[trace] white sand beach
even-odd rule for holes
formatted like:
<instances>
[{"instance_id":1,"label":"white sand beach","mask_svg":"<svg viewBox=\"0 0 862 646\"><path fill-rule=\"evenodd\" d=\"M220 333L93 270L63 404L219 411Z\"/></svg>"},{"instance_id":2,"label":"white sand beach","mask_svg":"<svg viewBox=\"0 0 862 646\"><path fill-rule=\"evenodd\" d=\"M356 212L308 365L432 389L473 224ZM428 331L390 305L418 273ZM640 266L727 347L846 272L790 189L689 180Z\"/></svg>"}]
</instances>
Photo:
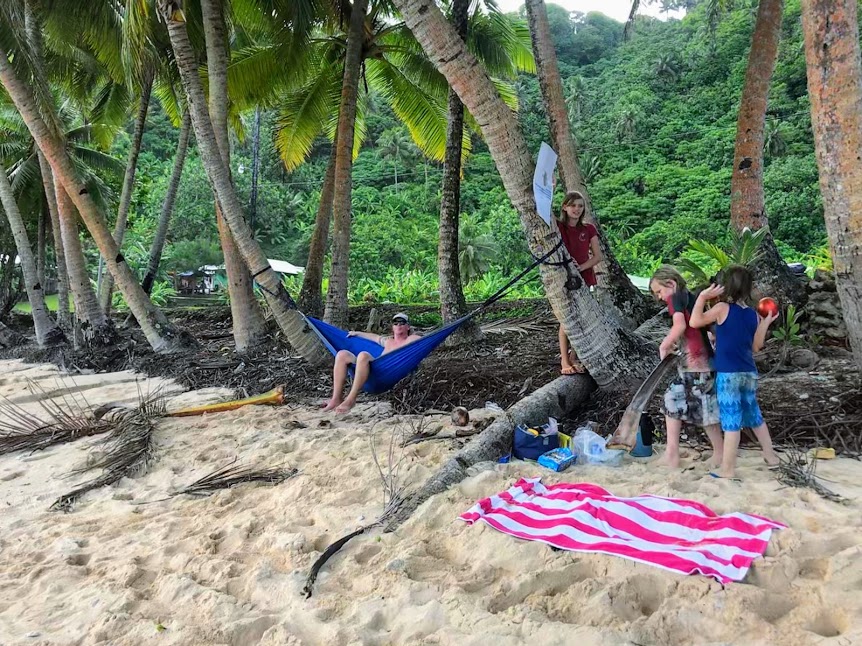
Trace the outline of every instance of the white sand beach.
<instances>
[{"instance_id":1,"label":"white sand beach","mask_svg":"<svg viewBox=\"0 0 862 646\"><path fill-rule=\"evenodd\" d=\"M409 431L411 418L392 416L383 404L361 400L353 413L341 418L303 406L253 407L205 416L160 420L154 437L155 458L145 472L83 496L70 513L47 511L53 500L94 475L64 476L82 463L99 438L88 438L37 453L0 455L0 645L348 645L433 644L452 645L781 644L862 645L862 463L844 458L819 463L818 472L828 487L852 500L844 506L823 499L809 489L782 488L755 451L744 451L740 459L741 483L711 479L706 464L688 457L678 473L633 460L618 468L576 466L559 475L527 463L478 465L466 481L425 503L399 531L358 536L323 567L311 600L300 595L310 565L332 541L374 519L381 512L382 488L370 451L369 433L376 433L383 451L393 429ZM646 493L699 500L719 513L741 511L762 515L789 525L774 534L765 558L757 560L745 581L723 586L703 576L682 576L612 556L564 552L506 536L481 523L470 527L456 518L477 500L505 489L519 478L540 475L545 482L593 482L622 497ZM216 401L231 394L220 389L183 393L178 385L125 373L77 375L59 382L55 368L0 361L0 394L35 412L39 396L60 400L69 384L92 405L119 400L134 404L138 388L150 392L160 385L172 391L171 407ZM159 500L237 458L245 465L297 467L300 474L275 487L247 484L203 498L181 496ZM430 441L407 447L402 480L416 488L455 450L452 441ZM27 389L30 379L45 391L36 396ZM438 414L431 423L445 425L449 418Z\"/></svg>"}]
</instances>

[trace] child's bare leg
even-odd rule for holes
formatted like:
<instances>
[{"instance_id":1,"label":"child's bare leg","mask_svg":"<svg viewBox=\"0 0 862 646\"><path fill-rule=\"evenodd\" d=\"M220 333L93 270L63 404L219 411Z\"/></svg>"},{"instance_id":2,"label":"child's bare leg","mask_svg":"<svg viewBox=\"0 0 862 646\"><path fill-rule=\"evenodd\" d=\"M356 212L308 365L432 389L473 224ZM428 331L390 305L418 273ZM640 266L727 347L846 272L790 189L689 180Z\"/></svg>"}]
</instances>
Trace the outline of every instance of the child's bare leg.
<instances>
[{"instance_id":1,"label":"child's bare leg","mask_svg":"<svg viewBox=\"0 0 862 646\"><path fill-rule=\"evenodd\" d=\"M774 450L770 434L767 425L764 421L760 426L752 429L762 449L764 459L769 466L774 466L779 464L780 460Z\"/></svg>"},{"instance_id":2,"label":"child's bare leg","mask_svg":"<svg viewBox=\"0 0 862 646\"><path fill-rule=\"evenodd\" d=\"M356 364L352 386L347 396L341 404L337 406L336 413L343 414L348 412L352 409L356 402L357 398L368 378L370 373L370 363L373 357L367 352L360 352L356 359Z\"/></svg>"},{"instance_id":3,"label":"child's bare leg","mask_svg":"<svg viewBox=\"0 0 862 646\"><path fill-rule=\"evenodd\" d=\"M667 439L665 452L662 458L658 462L660 465L672 468L678 468L680 463L679 446L679 440L683 421L666 416L665 418Z\"/></svg>"},{"instance_id":4,"label":"child's bare leg","mask_svg":"<svg viewBox=\"0 0 862 646\"><path fill-rule=\"evenodd\" d=\"M336 355L333 370L333 391L330 399L323 408L326 411L332 410L338 407L342 402L343 391L347 377L349 365L356 361L355 355L346 350L341 350Z\"/></svg>"},{"instance_id":5,"label":"child's bare leg","mask_svg":"<svg viewBox=\"0 0 862 646\"><path fill-rule=\"evenodd\" d=\"M720 425L714 424L703 427L710 441L713 452L708 462L710 468L717 468L721 466L723 457L723 450L724 442Z\"/></svg>"},{"instance_id":6,"label":"child's bare leg","mask_svg":"<svg viewBox=\"0 0 862 646\"><path fill-rule=\"evenodd\" d=\"M562 325L559 326L558 336L561 360L561 374L576 374L576 369L571 360L570 355L570 344L568 338Z\"/></svg>"},{"instance_id":7,"label":"child's bare leg","mask_svg":"<svg viewBox=\"0 0 862 646\"><path fill-rule=\"evenodd\" d=\"M721 467L716 472L723 478L731 478L735 477L735 472L739 442L741 433L738 431L733 432L727 432L724 434L723 449L723 455Z\"/></svg>"}]
</instances>

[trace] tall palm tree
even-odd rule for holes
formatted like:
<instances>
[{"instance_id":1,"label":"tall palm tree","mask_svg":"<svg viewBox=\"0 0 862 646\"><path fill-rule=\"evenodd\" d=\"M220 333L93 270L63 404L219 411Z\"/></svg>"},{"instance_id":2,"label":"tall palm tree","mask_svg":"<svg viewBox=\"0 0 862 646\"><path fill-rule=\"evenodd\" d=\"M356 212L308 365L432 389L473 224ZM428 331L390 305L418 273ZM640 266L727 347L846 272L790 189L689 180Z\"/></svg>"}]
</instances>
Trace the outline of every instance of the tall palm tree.
<instances>
[{"instance_id":1,"label":"tall palm tree","mask_svg":"<svg viewBox=\"0 0 862 646\"><path fill-rule=\"evenodd\" d=\"M180 183L187 153L191 130L191 118L187 109L183 115L172 172L162 206L158 223L149 252L147 270L142 282L142 287L146 293L150 294L157 275L168 233L169 225Z\"/></svg>"},{"instance_id":2,"label":"tall palm tree","mask_svg":"<svg viewBox=\"0 0 862 646\"><path fill-rule=\"evenodd\" d=\"M0 108L0 130L6 142L6 162L13 170L13 184L18 192L28 191L41 194L50 212L54 234L58 276L62 277L58 286L58 321L63 329L70 329L68 304L70 283L76 306L76 317L91 335L90 341L109 342L114 335L109 320L100 307L92 286L77 231L76 216L71 208L65 212L72 220L65 222L61 221L55 193L54 177L49 164L35 142L20 115L11 108ZM69 102L65 102L55 119L63 131L62 135L69 155L96 200L103 206L110 201L108 188L96 173L96 169L116 172L120 167L116 160L94 147L98 125L86 124L88 118ZM64 245L63 239L64 231L67 236L74 232L74 238Z\"/></svg>"},{"instance_id":3,"label":"tall palm tree","mask_svg":"<svg viewBox=\"0 0 862 646\"><path fill-rule=\"evenodd\" d=\"M225 220L247 267L252 268L253 278L260 287L277 323L293 347L309 361L320 365L330 360L325 348L307 328L304 318L296 309L294 302L269 264L265 255L253 236L220 151L207 104L194 50L190 42L183 10L172 2L161 2L159 8L161 18L166 22L177 66L181 76L202 162L212 185Z\"/></svg>"},{"instance_id":4,"label":"tall palm tree","mask_svg":"<svg viewBox=\"0 0 862 646\"><path fill-rule=\"evenodd\" d=\"M764 134L770 85L777 57L782 21L783 0L760 0L752 40L740 103L731 180L731 225L738 233L747 228L755 230L768 226L763 180L764 150ZM756 266L757 286L760 291L779 297L782 301L801 302L805 299L804 285L795 277L781 257L772 238L769 234L762 246L762 255Z\"/></svg>"},{"instance_id":5,"label":"tall palm tree","mask_svg":"<svg viewBox=\"0 0 862 646\"><path fill-rule=\"evenodd\" d=\"M784 133L781 121L768 121L764 133L764 148L766 153L771 157L777 157L781 156L787 152L787 144L784 138Z\"/></svg>"},{"instance_id":6,"label":"tall palm tree","mask_svg":"<svg viewBox=\"0 0 862 646\"><path fill-rule=\"evenodd\" d=\"M531 252L539 257L562 244L557 230L548 226L537 214L532 187L532 158L513 113L505 104L479 62L468 50L465 44L432 0L395 0L396 5L410 28L431 59L437 62L439 68L479 124L508 194L518 212ZM607 315L587 288L575 288L568 271L577 272L569 266L542 264L541 269L543 282L548 300L580 357L600 386L624 386L640 382L654 362L655 348L628 332ZM559 249L553 257L569 258L564 249Z\"/></svg>"},{"instance_id":7,"label":"tall palm tree","mask_svg":"<svg viewBox=\"0 0 862 646\"><path fill-rule=\"evenodd\" d=\"M457 94L451 87L447 87L447 126L441 195L438 254L438 278L442 318L446 324L466 314L467 308L461 281L470 279L461 273L463 252L459 238L460 198L461 180L464 158L469 151L469 134L465 133L465 118L475 131L475 120L465 112L464 106ZM457 32L477 58L482 61L489 74L499 79L497 87L509 89L501 79L513 80L519 72L534 72L535 68L528 42L529 37L522 23L502 15L492 3L476 3L472 12L467 0L454 0L451 5L450 19ZM479 326L469 322L450 338L452 343L477 339L482 334Z\"/></svg>"},{"instance_id":8,"label":"tall palm tree","mask_svg":"<svg viewBox=\"0 0 862 646\"><path fill-rule=\"evenodd\" d=\"M51 166L56 184L61 185L74 203L121 290L126 301L139 323L143 332L156 352L168 352L176 349L174 331L164 316L152 303L140 287L136 278L126 263L108 230L104 215L72 162L56 129L52 128L43 118L32 91L22 82L5 48L0 46L0 80L24 120L34 139ZM15 42L14 36L0 42ZM16 65L21 57L15 56Z\"/></svg>"},{"instance_id":9,"label":"tall palm tree","mask_svg":"<svg viewBox=\"0 0 862 646\"><path fill-rule=\"evenodd\" d=\"M836 283L850 342L857 365L862 366L862 258L858 251L862 242L862 166L859 162L862 131L862 57L860 49L857 7L855 0L802 0L802 15L811 115L826 225L835 269Z\"/></svg>"},{"instance_id":10,"label":"tall palm tree","mask_svg":"<svg viewBox=\"0 0 862 646\"><path fill-rule=\"evenodd\" d=\"M65 340L64 334L50 317L45 303L43 286L38 278L36 263L23 218L5 170L0 164L0 202L14 237L24 279L25 287L30 305L38 347L44 347L61 343Z\"/></svg>"},{"instance_id":11,"label":"tall palm tree","mask_svg":"<svg viewBox=\"0 0 862 646\"><path fill-rule=\"evenodd\" d=\"M343 327L347 325L348 302L347 298L351 220L352 168L352 151L355 133L356 110L364 40L365 18L368 0L354 0L351 9L345 56L338 121L333 204L333 239L330 277L324 312L325 319L335 325Z\"/></svg>"},{"instance_id":12,"label":"tall palm tree","mask_svg":"<svg viewBox=\"0 0 862 646\"><path fill-rule=\"evenodd\" d=\"M206 44L207 71L209 91L209 111L217 142L225 167L230 170L230 144L228 126L229 107L227 82L228 64L228 42L222 0L201 0L202 21ZM243 260L224 218L220 206L216 199L216 216L221 244L224 255L233 325L233 334L237 352L245 352L262 343L266 335L265 321L254 295L251 275Z\"/></svg>"},{"instance_id":13,"label":"tall palm tree","mask_svg":"<svg viewBox=\"0 0 862 646\"><path fill-rule=\"evenodd\" d=\"M544 0L527 0L526 7L541 90L553 142L559 155L563 181L567 191L579 191L584 195L589 207L589 197L582 168L579 164L576 146L570 127L563 90ZM597 228L604 259L601 286L608 289L612 302L618 310L638 324L652 315L653 309L648 301L632 283L614 256L606 237L592 209L588 207L585 219Z\"/></svg>"},{"instance_id":14,"label":"tall palm tree","mask_svg":"<svg viewBox=\"0 0 862 646\"><path fill-rule=\"evenodd\" d=\"M378 142L378 147L384 159L390 160L393 163L395 187L396 191L398 186L398 169L399 163L405 162L413 152L414 148L410 139L401 128L392 128L383 132Z\"/></svg>"}]
</instances>

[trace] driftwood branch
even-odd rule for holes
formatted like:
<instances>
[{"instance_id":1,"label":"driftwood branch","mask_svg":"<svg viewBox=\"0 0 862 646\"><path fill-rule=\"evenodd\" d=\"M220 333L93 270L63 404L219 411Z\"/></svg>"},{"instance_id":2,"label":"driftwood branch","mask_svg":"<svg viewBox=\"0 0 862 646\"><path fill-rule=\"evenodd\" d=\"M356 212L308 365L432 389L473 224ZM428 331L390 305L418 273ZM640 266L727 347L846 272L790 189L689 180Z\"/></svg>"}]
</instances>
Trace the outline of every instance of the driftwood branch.
<instances>
[{"instance_id":1,"label":"driftwood branch","mask_svg":"<svg viewBox=\"0 0 862 646\"><path fill-rule=\"evenodd\" d=\"M385 532L395 531L425 501L434 495L441 493L465 478L470 467L482 461L495 461L511 451L514 428L518 423L533 424L546 423L549 416L562 417L573 411L575 407L584 402L596 388L595 382L587 374L560 377L526 397L507 410L505 416L498 418L460 451L453 456L414 494L405 499L399 510L386 525Z\"/></svg>"}]
</instances>

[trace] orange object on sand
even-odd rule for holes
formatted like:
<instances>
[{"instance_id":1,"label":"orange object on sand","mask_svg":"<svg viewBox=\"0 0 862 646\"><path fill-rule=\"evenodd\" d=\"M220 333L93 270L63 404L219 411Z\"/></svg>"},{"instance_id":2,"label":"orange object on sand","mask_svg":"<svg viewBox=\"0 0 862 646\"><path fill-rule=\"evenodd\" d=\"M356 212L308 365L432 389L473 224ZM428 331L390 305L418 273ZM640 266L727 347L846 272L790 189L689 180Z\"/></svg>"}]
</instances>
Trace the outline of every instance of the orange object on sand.
<instances>
[{"instance_id":1,"label":"orange object on sand","mask_svg":"<svg viewBox=\"0 0 862 646\"><path fill-rule=\"evenodd\" d=\"M207 413L220 412L234 410L247 405L280 405L284 403L284 386L283 384L263 394L243 399L217 403L183 409L166 414L170 417L195 416Z\"/></svg>"}]
</instances>

